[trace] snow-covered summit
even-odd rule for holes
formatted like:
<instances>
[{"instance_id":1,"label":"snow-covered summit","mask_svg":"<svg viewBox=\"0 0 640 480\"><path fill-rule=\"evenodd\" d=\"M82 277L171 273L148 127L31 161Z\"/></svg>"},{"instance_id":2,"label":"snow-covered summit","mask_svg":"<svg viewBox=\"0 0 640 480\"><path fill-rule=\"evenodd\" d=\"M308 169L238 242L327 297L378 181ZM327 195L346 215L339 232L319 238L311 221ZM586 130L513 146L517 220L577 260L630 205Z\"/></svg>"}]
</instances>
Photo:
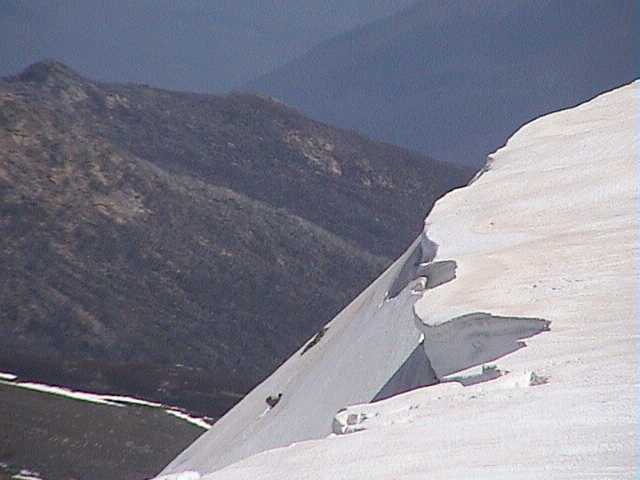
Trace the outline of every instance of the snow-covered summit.
<instances>
[{"instance_id":1,"label":"snow-covered summit","mask_svg":"<svg viewBox=\"0 0 640 480\"><path fill-rule=\"evenodd\" d=\"M522 128L491 158L489 170L466 188L455 191L440 200L427 219L425 232L408 251L315 337L166 468L162 475L185 474L208 479L261 479L520 478L632 478L636 477L638 241L638 106L640 82L635 82L577 107L540 118Z\"/></svg>"}]
</instances>

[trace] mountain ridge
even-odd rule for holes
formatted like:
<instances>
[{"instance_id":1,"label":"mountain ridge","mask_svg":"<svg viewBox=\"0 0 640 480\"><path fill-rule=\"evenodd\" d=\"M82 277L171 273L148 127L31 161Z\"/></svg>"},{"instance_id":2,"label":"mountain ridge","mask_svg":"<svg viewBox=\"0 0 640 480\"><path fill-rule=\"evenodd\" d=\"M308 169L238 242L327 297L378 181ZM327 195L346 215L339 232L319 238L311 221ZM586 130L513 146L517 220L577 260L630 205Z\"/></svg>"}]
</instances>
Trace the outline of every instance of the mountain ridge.
<instances>
[{"instance_id":1,"label":"mountain ridge","mask_svg":"<svg viewBox=\"0 0 640 480\"><path fill-rule=\"evenodd\" d=\"M88 80L57 61L44 61L0 82L0 186L3 230L1 320L9 334L3 337L1 366L22 376L105 393L136 394L185 407L217 417L238 399L218 392L243 393L273 368L289 352L312 334L360 287L360 275L370 277L384 267L419 221L406 212L426 209L445 191L463 183L472 173L309 120L289 108L266 99L245 95L218 96L173 92L136 85L105 84ZM414 174L407 181L392 171L397 165Z\"/></svg>"},{"instance_id":2,"label":"mountain ridge","mask_svg":"<svg viewBox=\"0 0 640 480\"><path fill-rule=\"evenodd\" d=\"M637 71L639 37L635 25L638 13L635 2L627 1L613 3L600 0L557 2L511 2L504 0L479 3L459 1L445 3L422 1L394 15L340 35L319 45L286 65L243 85L245 90L264 92L300 108L311 117L363 132L375 138L402 144L445 160L479 167L492 152L521 125L543 114L576 105L602 92L633 80Z\"/></svg>"}]
</instances>

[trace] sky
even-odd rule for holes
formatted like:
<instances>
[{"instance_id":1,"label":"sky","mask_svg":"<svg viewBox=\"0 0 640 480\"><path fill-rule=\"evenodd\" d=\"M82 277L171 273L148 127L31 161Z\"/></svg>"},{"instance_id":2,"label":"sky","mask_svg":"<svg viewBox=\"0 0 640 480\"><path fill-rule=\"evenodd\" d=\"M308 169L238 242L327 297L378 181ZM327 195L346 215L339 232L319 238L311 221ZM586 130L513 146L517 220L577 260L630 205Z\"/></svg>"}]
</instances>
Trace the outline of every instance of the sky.
<instances>
[{"instance_id":1,"label":"sky","mask_svg":"<svg viewBox=\"0 0 640 480\"><path fill-rule=\"evenodd\" d=\"M0 76L15 74L30 64L45 58L61 60L86 76L100 80L142 83L171 89L218 93L225 92L277 67L305 52L318 43L335 35L392 13L412 4L415 0L180 0L138 0L134 2L118 0L2 0L0 4Z\"/></svg>"}]
</instances>

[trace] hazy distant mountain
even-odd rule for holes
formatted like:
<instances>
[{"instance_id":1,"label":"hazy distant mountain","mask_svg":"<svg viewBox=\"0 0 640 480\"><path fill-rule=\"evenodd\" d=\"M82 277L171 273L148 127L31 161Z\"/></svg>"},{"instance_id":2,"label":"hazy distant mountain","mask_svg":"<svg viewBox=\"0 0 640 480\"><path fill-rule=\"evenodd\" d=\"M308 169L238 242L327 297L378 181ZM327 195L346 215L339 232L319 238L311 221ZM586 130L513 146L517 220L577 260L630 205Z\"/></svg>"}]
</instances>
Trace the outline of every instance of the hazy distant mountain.
<instances>
[{"instance_id":1,"label":"hazy distant mountain","mask_svg":"<svg viewBox=\"0 0 640 480\"><path fill-rule=\"evenodd\" d=\"M29 0L1 0L0 5L0 75L11 74L42 58L58 58L95 78L112 81L129 81L188 91L221 92L269 71L302 54L318 43L357 26L393 13L411 4L413 0L300 0L257 1L253 0L217 0L212 2L197 0L137 0L133 2L93 0Z\"/></svg>"},{"instance_id":2,"label":"hazy distant mountain","mask_svg":"<svg viewBox=\"0 0 640 480\"><path fill-rule=\"evenodd\" d=\"M223 389L242 392L267 374L338 311L397 255L420 227L423 215L440 195L468 179L471 172L312 121L275 101L244 95L222 97L164 91L141 86L94 83L56 62L44 62L0 83L0 264L0 368L86 388L142 394L218 414L238 398L219 393Z\"/></svg>"},{"instance_id":3,"label":"hazy distant mountain","mask_svg":"<svg viewBox=\"0 0 640 480\"><path fill-rule=\"evenodd\" d=\"M522 124L542 114L570 106L633 79L638 72L638 19L635 0L543 0L534 2L527 0L440 1L428 0L387 18L338 36L322 44L303 56L249 84L246 88L267 93L301 109L313 117L344 127L357 129L373 137L426 152L439 159L478 165Z\"/></svg>"}]
</instances>

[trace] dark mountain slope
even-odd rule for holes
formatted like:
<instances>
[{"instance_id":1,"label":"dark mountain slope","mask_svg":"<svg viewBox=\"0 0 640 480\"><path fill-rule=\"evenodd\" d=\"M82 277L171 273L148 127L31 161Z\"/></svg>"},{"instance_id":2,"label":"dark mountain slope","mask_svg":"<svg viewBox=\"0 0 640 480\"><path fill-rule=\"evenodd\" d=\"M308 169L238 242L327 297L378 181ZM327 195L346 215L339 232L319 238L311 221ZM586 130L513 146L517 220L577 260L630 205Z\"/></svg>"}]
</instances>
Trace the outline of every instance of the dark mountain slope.
<instances>
[{"instance_id":1,"label":"dark mountain slope","mask_svg":"<svg viewBox=\"0 0 640 480\"><path fill-rule=\"evenodd\" d=\"M343 127L354 128L374 137L427 152L437 158L477 166L522 124L542 114L579 103L601 92L630 81L638 75L638 14L635 0L579 0L553 1L497 0L479 1L457 0L446 2L427 0L395 15L342 35L323 43L300 58L249 84L245 88L273 95L315 117Z\"/></svg>"},{"instance_id":2,"label":"dark mountain slope","mask_svg":"<svg viewBox=\"0 0 640 480\"><path fill-rule=\"evenodd\" d=\"M43 62L0 84L0 222L3 234L0 246L0 326L0 368L90 389L136 393L217 415L237 399L221 390L244 391L270 371L340 309L406 245L436 198L466 180L472 173L309 120L278 103L251 96L220 97L170 92L132 85L107 85L90 82L57 62Z\"/></svg>"}]
</instances>

